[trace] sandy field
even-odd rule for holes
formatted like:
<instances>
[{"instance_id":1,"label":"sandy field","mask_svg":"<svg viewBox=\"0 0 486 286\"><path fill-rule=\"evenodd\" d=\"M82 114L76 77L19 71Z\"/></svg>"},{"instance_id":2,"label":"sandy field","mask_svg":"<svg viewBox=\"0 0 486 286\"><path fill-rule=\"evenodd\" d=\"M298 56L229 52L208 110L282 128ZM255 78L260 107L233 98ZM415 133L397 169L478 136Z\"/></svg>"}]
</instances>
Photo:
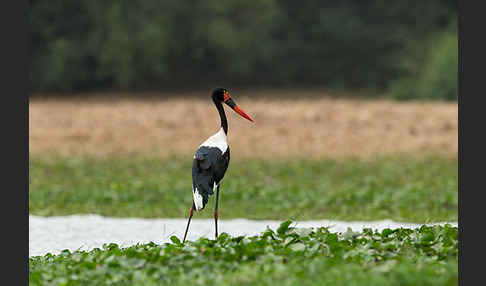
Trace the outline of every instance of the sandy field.
<instances>
[{"instance_id":1,"label":"sandy field","mask_svg":"<svg viewBox=\"0 0 486 286\"><path fill-rule=\"evenodd\" d=\"M310 157L314 158L352 156L367 157L379 154L408 153L439 153L457 156L458 142L458 103L430 102L397 102L385 100L348 99L330 97L325 94L288 94L280 99L267 99L264 92L260 94L234 93L232 98L256 121L252 124L227 108L229 127L228 140L234 157ZM192 156L198 145L220 128L218 114L208 95L207 99L188 95L178 99L137 99L128 95L112 95L85 99L81 97L60 99L45 99L34 97L29 103L29 145L31 154L53 152L63 155L98 155L139 154L161 157L177 154Z\"/></svg>"}]
</instances>

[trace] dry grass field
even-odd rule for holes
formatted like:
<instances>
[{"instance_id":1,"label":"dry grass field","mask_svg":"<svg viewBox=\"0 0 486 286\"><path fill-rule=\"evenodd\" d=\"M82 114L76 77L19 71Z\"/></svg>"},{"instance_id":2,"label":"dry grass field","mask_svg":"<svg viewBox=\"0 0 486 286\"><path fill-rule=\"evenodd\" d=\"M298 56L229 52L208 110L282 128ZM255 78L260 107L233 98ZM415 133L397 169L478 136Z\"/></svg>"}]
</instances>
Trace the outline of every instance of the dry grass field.
<instances>
[{"instance_id":1,"label":"dry grass field","mask_svg":"<svg viewBox=\"0 0 486 286\"><path fill-rule=\"evenodd\" d=\"M229 131L229 142L233 153L240 157L265 157L269 156L292 157L332 158L346 156L367 157L379 154L410 153L435 153L457 156L458 140L457 103L428 102L397 102L384 100L346 99L323 96L307 96L299 94L298 100L287 95L279 99L272 99L233 92L233 98L256 122L251 124L227 108ZM217 112L209 98L197 98L189 95L183 98L157 99L153 98L139 99L127 96L100 96L86 100L81 98L52 99L32 98L29 105L29 135L30 153L35 154L51 152L63 155L97 155L138 154L161 157L177 154L192 155L200 143L220 128Z\"/></svg>"}]
</instances>

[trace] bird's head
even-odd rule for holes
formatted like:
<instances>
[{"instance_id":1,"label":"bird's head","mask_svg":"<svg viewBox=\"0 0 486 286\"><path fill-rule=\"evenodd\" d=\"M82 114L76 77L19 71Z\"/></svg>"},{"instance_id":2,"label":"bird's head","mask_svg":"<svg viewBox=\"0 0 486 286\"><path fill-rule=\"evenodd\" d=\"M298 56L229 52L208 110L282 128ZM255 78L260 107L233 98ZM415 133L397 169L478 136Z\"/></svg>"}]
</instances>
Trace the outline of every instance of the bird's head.
<instances>
[{"instance_id":1,"label":"bird's head","mask_svg":"<svg viewBox=\"0 0 486 286\"><path fill-rule=\"evenodd\" d=\"M214 88L212 95L213 101L218 102L222 102L229 106L230 107L237 113L243 117L253 122L253 119L242 110L235 102L231 97L228 90L224 88L216 88L215 90Z\"/></svg>"}]
</instances>

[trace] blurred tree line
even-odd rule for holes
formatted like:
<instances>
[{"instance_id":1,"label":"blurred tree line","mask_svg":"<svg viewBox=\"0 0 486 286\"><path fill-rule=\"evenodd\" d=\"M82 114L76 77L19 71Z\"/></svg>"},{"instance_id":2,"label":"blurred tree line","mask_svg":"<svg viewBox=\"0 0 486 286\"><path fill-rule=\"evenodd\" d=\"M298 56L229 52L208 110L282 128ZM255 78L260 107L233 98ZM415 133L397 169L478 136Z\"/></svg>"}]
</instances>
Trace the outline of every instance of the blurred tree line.
<instances>
[{"instance_id":1,"label":"blurred tree line","mask_svg":"<svg viewBox=\"0 0 486 286\"><path fill-rule=\"evenodd\" d=\"M407 1L387 0L293 1L289 0L201 1L150 0L140 1L72 1L54 0L46 1L32 0L29 13L32 27L32 90L71 92L110 90L153 90L174 87L210 87L222 83L227 86L256 86L275 87L298 86L321 86L343 88L389 88L396 98L410 98L410 93L402 92L425 74L440 82L440 72L433 72L433 65L451 70L440 55L433 53L438 47L437 35L447 34L456 36L456 1L449 0ZM442 41L449 46L455 44L452 38ZM457 54L455 70L457 82ZM457 35L455 45L457 52Z\"/></svg>"}]
</instances>

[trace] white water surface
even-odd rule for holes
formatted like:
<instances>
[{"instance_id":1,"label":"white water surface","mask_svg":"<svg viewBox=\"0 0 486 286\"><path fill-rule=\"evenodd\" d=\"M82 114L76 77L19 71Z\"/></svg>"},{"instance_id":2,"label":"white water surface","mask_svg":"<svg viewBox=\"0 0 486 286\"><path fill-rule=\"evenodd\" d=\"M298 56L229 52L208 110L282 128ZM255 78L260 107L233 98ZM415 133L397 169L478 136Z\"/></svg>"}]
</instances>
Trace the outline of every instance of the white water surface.
<instances>
[{"instance_id":1,"label":"white water surface","mask_svg":"<svg viewBox=\"0 0 486 286\"><path fill-rule=\"evenodd\" d=\"M160 244L170 241L170 236L175 235L182 240L187 221L187 218L177 219L171 219L119 218L105 217L98 215L92 214L88 215L78 215L45 217L29 215L29 256L44 255L48 253L57 254L66 249L71 251L80 250L88 251L94 248L101 248L106 243L115 243L122 247L126 247L140 243L152 242ZM424 224L395 222L391 220L371 221L349 221L313 220L295 222L290 226L299 227L328 227L331 232L345 232L348 227L355 231L360 231L364 228L370 228L381 231L386 228L418 228ZM218 220L218 233L225 232L233 236L244 235L257 235L269 228L276 230L282 221L270 220L258 220L235 219L231 220ZM201 237L214 238L214 219L196 219L192 218L187 240L196 240ZM429 225L449 223L453 226L458 226L457 221L426 224Z\"/></svg>"}]
</instances>

